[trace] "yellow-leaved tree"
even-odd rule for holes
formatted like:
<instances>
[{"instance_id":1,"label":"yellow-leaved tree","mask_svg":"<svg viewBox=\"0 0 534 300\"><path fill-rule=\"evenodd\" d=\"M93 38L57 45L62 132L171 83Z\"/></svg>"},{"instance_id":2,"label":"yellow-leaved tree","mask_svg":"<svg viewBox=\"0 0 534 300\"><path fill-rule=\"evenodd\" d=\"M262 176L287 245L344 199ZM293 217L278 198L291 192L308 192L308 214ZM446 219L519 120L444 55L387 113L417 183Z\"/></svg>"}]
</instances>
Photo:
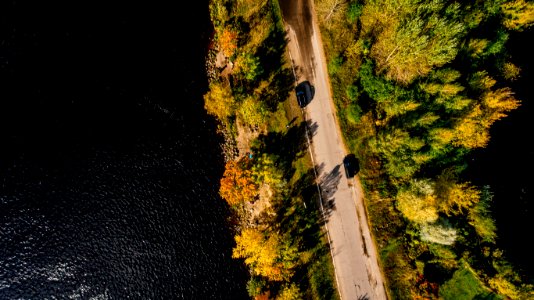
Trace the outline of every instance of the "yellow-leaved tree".
<instances>
[{"instance_id":1,"label":"yellow-leaved tree","mask_svg":"<svg viewBox=\"0 0 534 300\"><path fill-rule=\"evenodd\" d=\"M490 126L496 121L506 116L509 111L516 109L520 105L520 101L515 99L512 92L509 88L501 88L493 91L488 89L481 97L480 102L474 105L468 113L457 120L453 130L454 134L453 145L471 148L485 147L490 139L489 130ZM493 86L491 82L485 86Z\"/></svg>"},{"instance_id":2,"label":"yellow-leaved tree","mask_svg":"<svg viewBox=\"0 0 534 300\"><path fill-rule=\"evenodd\" d=\"M516 30L520 31L531 26L534 22L534 3L529 1L521 0L515 0L513 1L508 1L502 4L501 8L505 17L503 20L503 25L509 29Z\"/></svg>"},{"instance_id":3,"label":"yellow-leaved tree","mask_svg":"<svg viewBox=\"0 0 534 300\"><path fill-rule=\"evenodd\" d=\"M502 118L507 116L506 113L515 109L519 107L520 101L514 98L513 93L510 88L501 88L496 90L486 92L482 97L482 102L484 106L485 110L485 116L486 122L488 127L496 121Z\"/></svg>"},{"instance_id":4,"label":"yellow-leaved tree","mask_svg":"<svg viewBox=\"0 0 534 300\"><path fill-rule=\"evenodd\" d=\"M489 135L488 128L484 127L482 120L483 112L481 107L477 103L469 113L456 121L456 125L452 131L453 135L452 143L456 146L461 146L472 149L472 148L485 147L489 140Z\"/></svg>"},{"instance_id":5,"label":"yellow-leaved tree","mask_svg":"<svg viewBox=\"0 0 534 300\"><path fill-rule=\"evenodd\" d=\"M469 209L479 202L480 198L480 191L467 182L459 183L457 181L457 176L453 168L447 168L436 179L434 190L438 200L438 209L449 216L453 214L456 215L467 213Z\"/></svg>"},{"instance_id":6,"label":"yellow-leaved tree","mask_svg":"<svg viewBox=\"0 0 534 300\"><path fill-rule=\"evenodd\" d=\"M397 207L408 220L420 224L434 222L439 218L438 214L436 198L431 180L411 180L408 185L400 189L396 197L397 203Z\"/></svg>"},{"instance_id":7,"label":"yellow-leaved tree","mask_svg":"<svg viewBox=\"0 0 534 300\"><path fill-rule=\"evenodd\" d=\"M204 96L204 106L208 114L212 115L218 118L219 120L224 121L230 116L234 114L235 110L235 101L230 88L229 85L222 82L216 82L211 84L208 92Z\"/></svg>"},{"instance_id":8,"label":"yellow-leaved tree","mask_svg":"<svg viewBox=\"0 0 534 300\"><path fill-rule=\"evenodd\" d=\"M239 235L235 236L236 246L233 250L232 258L244 258L247 265L249 265L256 275L263 276L273 281L281 281L287 278L288 275L280 260L280 242L276 235L272 235L267 238L258 228L246 228Z\"/></svg>"},{"instance_id":9,"label":"yellow-leaved tree","mask_svg":"<svg viewBox=\"0 0 534 300\"><path fill-rule=\"evenodd\" d=\"M256 127L264 124L267 118L268 114L267 107L266 109L265 105L253 96L248 96L243 100L238 109L239 116L240 116L244 123L252 127Z\"/></svg>"}]
</instances>

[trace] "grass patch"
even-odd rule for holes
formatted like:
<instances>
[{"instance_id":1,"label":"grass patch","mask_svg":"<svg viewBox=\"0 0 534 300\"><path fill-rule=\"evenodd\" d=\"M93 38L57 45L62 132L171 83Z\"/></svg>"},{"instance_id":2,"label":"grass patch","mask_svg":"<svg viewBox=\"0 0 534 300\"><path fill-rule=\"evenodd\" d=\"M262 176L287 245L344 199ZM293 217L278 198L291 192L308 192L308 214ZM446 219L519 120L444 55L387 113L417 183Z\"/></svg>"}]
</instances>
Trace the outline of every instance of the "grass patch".
<instances>
[{"instance_id":1,"label":"grass patch","mask_svg":"<svg viewBox=\"0 0 534 300\"><path fill-rule=\"evenodd\" d=\"M290 121L287 118L283 103L279 103L278 108L277 110L269 115L269 118L267 123L267 127L269 132L281 132L287 130L287 126L288 126Z\"/></svg>"},{"instance_id":2,"label":"grass patch","mask_svg":"<svg viewBox=\"0 0 534 300\"><path fill-rule=\"evenodd\" d=\"M460 300L483 299L504 299L504 298L493 293L485 287L473 270L464 261L461 268L454 273L452 278L446 282L441 286L439 294L445 300Z\"/></svg>"},{"instance_id":3,"label":"grass patch","mask_svg":"<svg viewBox=\"0 0 534 300\"><path fill-rule=\"evenodd\" d=\"M293 167L295 171L293 176L291 180L290 179L290 184L293 185L296 181L307 173L308 173L311 168L313 167L312 164L311 159L309 155L306 155L294 161L293 162Z\"/></svg>"}]
</instances>

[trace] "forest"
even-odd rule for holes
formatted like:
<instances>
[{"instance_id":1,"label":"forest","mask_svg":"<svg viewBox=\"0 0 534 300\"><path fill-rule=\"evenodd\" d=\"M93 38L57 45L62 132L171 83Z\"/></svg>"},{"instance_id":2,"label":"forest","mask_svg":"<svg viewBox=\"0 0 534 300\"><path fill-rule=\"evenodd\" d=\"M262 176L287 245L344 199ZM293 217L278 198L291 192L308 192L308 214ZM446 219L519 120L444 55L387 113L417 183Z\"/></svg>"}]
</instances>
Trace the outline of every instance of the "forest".
<instances>
[{"instance_id":1,"label":"forest","mask_svg":"<svg viewBox=\"0 0 534 300\"><path fill-rule=\"evenodd\" d=\"M523 0L454 1L382 0L315 0L313 4L320 24L338 119L347 145L360 161L359 179L364 187L366 205L390 299L534 299L533 281L513 267L496 244L497 230L492 214L492 192L490 186L477 186L465 179L468 155L474 150L485 147L490 140L490 127L521 105L509 85L521 75L521 66L515 65L506 48L510 33L523 31L534 23L534 3ZM236 235L232 257L243 260L252 275L246 287L252 299L337 299L331 260L318 206L313 170L304 138L307 127L292 96L294 80L286 53L286 38L278 2L266 0L212 0L209 8L214 29L213 44L207 60L211 86L203 98L206 111L220 121L220 132L226 136L226 166L220 182L220 195L232 209Z\"/></svg>"},{"instance_id":2,"label":"forest","mask_svg":"<svg viewBox=\"0 0 534 300\"><path fill-rule=\"evenodd\" d=\"M365 197L374 236L380 252L380 263L387 282L389 295L393 299L534 299L533 280L518 272L508 261L496 244L497 230L492 214L492 192L490 186L476 186L465 179L468 155L475 149L484 147L489 143L491 126L522 105L509 85L521 75L521 66L515 65L506 48L510 33L524 30L534 23L534 3L522 0L456 1L373 0L361 1L315 0L315 7L321 28L335 102L345 141L361 162L360 179L366 190Z\"/></svg>"},{"instance_id":3,"label":"forest","mask_svg":"<svg viewBox=\"0 0 534 300\"><path fill-rule=\"evenodd\" d=\"M278 2L265 0L211 0L210 13L213 26L213 43L208 54L207 65L209 80L209 89L204 96L204 106L207 112L219 121L219 129L226 141L223 149L226 159L226 165L221 175L219 190L221 198L226 201L232 212L229 222L235 230L235 244L232 254L233 258L242 260L251 274L246 287L251 299L339 299L335 284L333 266L323 225L324 220L318 205L318 192L315 182L314 169L309 155L305 136L307 128L294 94L295 84L290 61L286 49L286 36Z\"/></svg>"}]
</instances>

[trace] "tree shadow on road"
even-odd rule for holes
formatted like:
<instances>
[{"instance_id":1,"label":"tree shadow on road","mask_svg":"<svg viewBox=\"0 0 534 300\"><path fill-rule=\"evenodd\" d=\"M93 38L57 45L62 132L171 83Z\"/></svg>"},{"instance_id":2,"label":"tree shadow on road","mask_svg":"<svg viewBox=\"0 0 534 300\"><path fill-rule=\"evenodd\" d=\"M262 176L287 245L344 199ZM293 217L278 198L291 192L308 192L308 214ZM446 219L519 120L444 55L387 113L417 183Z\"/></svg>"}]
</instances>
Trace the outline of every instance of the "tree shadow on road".
<instances>
[{"instance_id":1,"label":"tree shadow on road","mask_svg":"<svg viewBox=\"0 0 534 300\"><path fill-rule=\"evenodd\" d=\"M366 294L358 296L357 300L370 300L372 299L368 296L367 292Z\"/></svg>"},{"instance_id":2,"label":"tree shadow on road","mask_svg":"<svg viewBox=\"0 0 534 300\"><path fill-rule=\"evenodd\" d=\"M327 219L336 208L335 200L334 195L338 188L338 185L342 175L340 171L341 165L339 164L334 167L330 172L324 175L319 179L319 183L321 192L321 201L322 199L324 218Z\"/></svg>"},{"instance_id":3,"label":"tree shadow on road","mask_svg":"<svg viewBox=\"0 0 534 300\"><path fill-rule=\"evenodd\" d=\"M331 284L334 280L332 276L333 272L329 267L331 264L330 250L319 203L319 192L314 169L310 168L307 172L303 173L292 185L286 199L280 203L276 222L278 223L282 232L290 236L292 240L298 242L301 249L308 257L303 264L296 269L292 281L299 283L299 287L309 296L305 299L313 299L312 295L320 295L322 299L332 299L335 292Z\"/></svg>"},{"instance_id":4,"label":"tree shadow on road","mask_svg":"<svg viewBox=\"0 0 534 300\"><path fill-rule=\"evenodd\" d=\"M306 123L308 131L308 138L310 139L310 143L314 142L312 140L313 136L315 136L317 132L318 126L317 122L314 122L310 120L306 120Z\"/></svg>"},{"instance_id":5,"label":"tree shadow on road","mask_svg":"<svg viewBox=\"0 0 534 300\"><path fill-rule=\"evenodd\" d=\"M314 168L306 164L307 160L302 160L300 165L295 163L308 153L308 143L306 134L311 138L318 131L316 122L307 121L296 123L294 118L287 131L277 132L271 132L259 136L252 144L251 151L256 155L267 154L274 158L274 162L278 169L282 171L285 180L290 183L272 199L273 210L276 214L271 225L282 238L286 245L297 246L301 256L299 265L295 268L292 282L297 282L301 290L306 292L307 298L313 299L313 295L320 295L322 299L330 299L335 295L333 271L327 234L324 227L324 221L320 206L320 192L317 184L316 171L322 172L322 166ZM326 182L335 183L335 174L326 177Z\"/></svg>"}]
</instances>

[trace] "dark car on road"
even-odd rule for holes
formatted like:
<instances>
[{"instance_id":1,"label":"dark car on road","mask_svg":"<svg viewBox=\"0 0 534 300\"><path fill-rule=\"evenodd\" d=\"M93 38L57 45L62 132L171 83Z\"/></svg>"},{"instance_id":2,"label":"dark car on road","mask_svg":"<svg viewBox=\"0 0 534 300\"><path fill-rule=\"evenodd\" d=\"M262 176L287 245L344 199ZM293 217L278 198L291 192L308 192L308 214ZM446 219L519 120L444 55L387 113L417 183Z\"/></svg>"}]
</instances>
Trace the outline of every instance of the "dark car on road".
<instances>
[{"instance_id":1,"label":"dark car on road","mask_svg":"<svg viewBox=\"0 0 534 300\"><path fill-rule=\"evenodd\" d=\"M347 178L353 178L355 174L359 173L359 164L358 160L354 154L347 154L343 160L344 170L345 168L345 173Z\"/></svg>"},{"instance_id":2,"label":"dark car on road","mask_svg":"<svg viewBox=\"0 0 534 300\"><path fill-rule=\"evenodd\" d=\"M311 85L309 81L304 81L300 83L296 86L296 90L295 88L298 105L302 108L303 108L308 104L309 104L313 97L314 93L314 89L312 85Z\"/></svg>"}]
</instances>

